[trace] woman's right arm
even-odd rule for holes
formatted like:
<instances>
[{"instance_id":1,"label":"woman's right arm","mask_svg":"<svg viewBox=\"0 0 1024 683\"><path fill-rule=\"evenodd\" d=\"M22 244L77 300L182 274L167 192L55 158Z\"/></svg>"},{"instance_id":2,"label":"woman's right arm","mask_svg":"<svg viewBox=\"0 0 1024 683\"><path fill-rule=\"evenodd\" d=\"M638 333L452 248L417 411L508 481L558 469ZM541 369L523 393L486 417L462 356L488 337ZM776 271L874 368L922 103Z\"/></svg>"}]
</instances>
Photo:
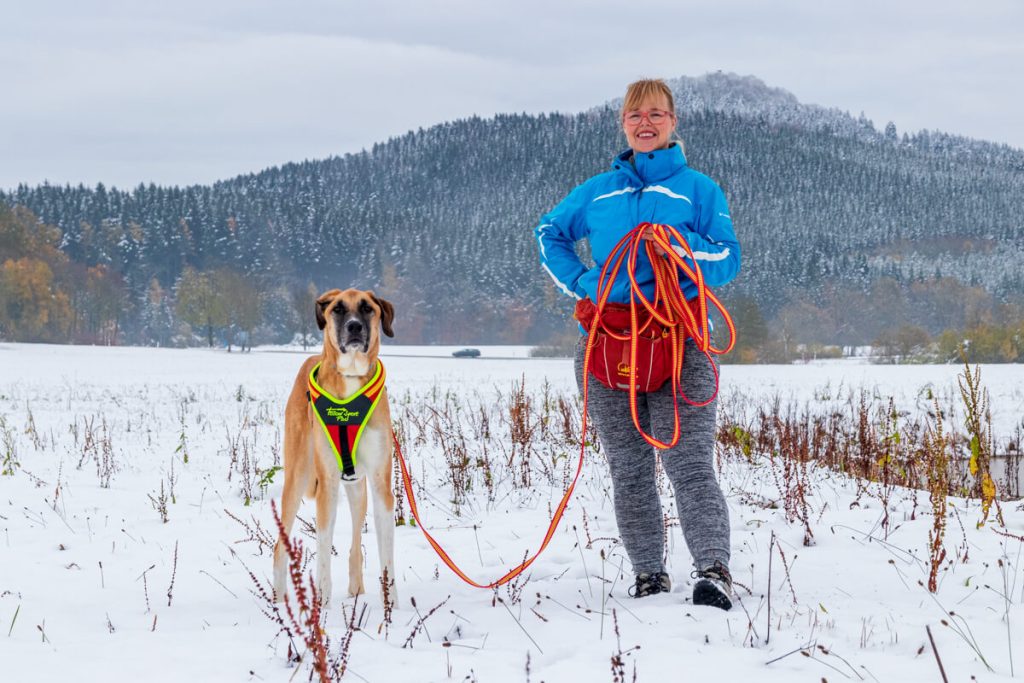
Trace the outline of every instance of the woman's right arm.
<instances>
[{"instance_id":1,"label":"woman's right arm","mask_svg":"<svg viewBox=\"0 0 1024 683\"><path fill-rule=\"evenodd\" d=\"M588 235L589 231L585 218L585 208L589 200L589 194L584 190L586 183L576 188L552 210L543 216L534 232L540 248L540 258L542 266L552 278L560 291L577 299L586 298L586 294L579 284L579 279L587 270L575 252L574 244Z\"/></svg>"}]
</instances>

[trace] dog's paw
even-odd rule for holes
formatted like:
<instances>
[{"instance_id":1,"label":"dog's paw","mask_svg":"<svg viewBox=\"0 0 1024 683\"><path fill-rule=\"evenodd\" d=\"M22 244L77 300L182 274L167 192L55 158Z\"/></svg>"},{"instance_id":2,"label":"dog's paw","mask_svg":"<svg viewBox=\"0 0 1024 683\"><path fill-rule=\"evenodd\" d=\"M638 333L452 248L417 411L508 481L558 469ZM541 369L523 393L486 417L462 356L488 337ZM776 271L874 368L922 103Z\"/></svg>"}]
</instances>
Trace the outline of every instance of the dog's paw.
<instances>
[{"instance_id":1,"label":"dog's paw","mask_svg":"<svg viewBox=\"0 0 1024 683\"><path fill-rule=\"evenodd\" d=\"M362 580L350 580L349 584L348 593L349 597L354 597L357 595L361 595L365 593L364 586Z\"/></svg>"},{"instance_id":2,"label":"dog's paw","mask_svg":"<svg viewBox=\"0 0 1024 683\"><path fill-rule=\"evenodd\" d=\"M329 579L323 579L318 581L316 587L318 597L322 606L325 607L329 604L333 593L332 581Z\"/></svg>"}]
</instances>

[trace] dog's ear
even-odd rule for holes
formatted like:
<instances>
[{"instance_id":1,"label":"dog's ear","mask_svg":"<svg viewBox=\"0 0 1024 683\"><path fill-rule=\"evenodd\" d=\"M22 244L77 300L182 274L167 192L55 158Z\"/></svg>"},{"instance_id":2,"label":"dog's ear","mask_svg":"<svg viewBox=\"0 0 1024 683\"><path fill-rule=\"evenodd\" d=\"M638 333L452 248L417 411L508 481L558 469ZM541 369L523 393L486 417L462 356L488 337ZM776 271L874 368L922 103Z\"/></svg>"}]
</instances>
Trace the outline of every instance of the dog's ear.
<instances>
[{"instance_id":1,"label":"dog's ear","mask_svg":"<svg viewBox=\"0 0 1024 683\"><path fill-rule=\"evenodd\" d=\"M325 310L330 304L341 290L336 289L332 289L320 295L315 302L315 314L318 327L321 331L325 328L326 324Z\"/></svg>"},{"instance_id":2,"label":"dog's ear","mask_svg":"<svg viewBox=\"0 0 1024 683\"><path fill-rule=\"evenodd\" d=\"M372 291L368 293L381 310L381 324L384 334L390 337L395 337L392 328L392 324L394 317L394 310L393 306L389 301L379 298Z\"/></svg>"}]
</instances>

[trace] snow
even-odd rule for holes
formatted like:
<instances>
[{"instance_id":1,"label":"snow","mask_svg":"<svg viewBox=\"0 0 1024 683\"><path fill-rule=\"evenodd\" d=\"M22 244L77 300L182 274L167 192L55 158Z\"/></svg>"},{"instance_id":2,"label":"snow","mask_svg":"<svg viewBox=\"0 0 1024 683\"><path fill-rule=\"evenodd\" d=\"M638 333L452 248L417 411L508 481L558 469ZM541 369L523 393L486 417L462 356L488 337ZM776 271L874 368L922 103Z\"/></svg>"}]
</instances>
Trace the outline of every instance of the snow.
<instances>
[{"instance_id":1,"label":"snow","mask_svg":"<svg viewBox=\"0 0 1024 683\"><path fill-rule=\"evenodd\" d=\"M552 543L529 570L518 602L506 586L494 592L469 587L442 565L416 526L396 528L396 562L401 600L385 638L372 521L364 538L367 613L351 644L350 681L609 681L612 655L624 651L625 680L672 680L939 680L924 626L930 625L949 680L1004 680L1024 669L1024 576L1020 542L976 526L978 502L952 498L945 544L953 563L941 575L938 595L927 593L928 532L933 522L926 493L917 494L917 519L909 520L913 492L897 491L890 502L893 525L883 543L878 498L864 495L855 507L856 483L834 472L812 470L811 518L816 544L804 548L799 524L786 524L783 510L760 507L756 501L779 496L767 465L725 461L720 477L730 507L734 574L741 604L728 613L690 604L690 559L677 525L670 529L667 560L674 592L634 601L625 592L633 577L616 533L606 470L599 455L588 455L579 487ZM18 464L11 476L0 476L0 665L4 680L288 681L308 678L308 665L287 662L287 641L261 612L247 568L266 583L272 570L269 556L229 514L271 529L270 499L280 499L281 475L244 505L244 476L230 465L231 446L263 471L279 456L283 404L304 354L287 349L261 349L245 354L216 351L2 344L0 348L0 463L11 448ZM493 503L477 483L455 517L442 452L429 443L406 445L425 522L468 575L492 581L539 544L562 485L534 471L535 485L526 490L500 478ZM533 397L576 391L567 359L526 359L523 347L481 348L481 359L451 359L451 347L385 347L392 405L411 431L415 418L407 410L453 402L488 406L522 380ZM859 390L913 412L927 408L926 386L945 403L956 397L957 366L883 366L841 361L785 366L725 366L722 371L722 406L774 395L823 404ZM982 366L997 434L1008 437L1024 413L1024 367ZM334 592L326 626L337 648L354 601L345 595L349 530L347 506L342 503L335 537ZM150 499L168 485L173 462L174 498L164 524ZM1024 536L1024 513L1016 502L1002 504L1008 533ZM777 549L772 560L770 641L767 606L770 542L774 532L789 567L789 582ZM574 466L576 450L552 436L536 457L565 453ZM115 466L107 489L100 484L105 429ZM407 648L402 648L419 616L448 598ZM969 628L993 674L952 627ZM467 410L460 425L468 443L477 439ZM675 511L666 489L662 504L670 518ZM95 453L84 444L89 431L98 439ZM313 521L313 507L307 501L299 515ZM810 657L792 651L811 645Z\"/></svg>"},{"instance_id":2,"label":"snow","mask_svg":"<svg viewBox=\"0 0 1024 683\"><path fill-rule=\"evenodd\" d=\"M438 357L451 358L453 352L467 348L474 348L481 352L479 358L499 359L528 358L531 346L513 345L417 345L382 344L381 353L384 358L401 356L412 357ZM268 351L298 353L303 352L300 345L269 345L261 347L260 351Z\"/></svg>"}]
</instances>

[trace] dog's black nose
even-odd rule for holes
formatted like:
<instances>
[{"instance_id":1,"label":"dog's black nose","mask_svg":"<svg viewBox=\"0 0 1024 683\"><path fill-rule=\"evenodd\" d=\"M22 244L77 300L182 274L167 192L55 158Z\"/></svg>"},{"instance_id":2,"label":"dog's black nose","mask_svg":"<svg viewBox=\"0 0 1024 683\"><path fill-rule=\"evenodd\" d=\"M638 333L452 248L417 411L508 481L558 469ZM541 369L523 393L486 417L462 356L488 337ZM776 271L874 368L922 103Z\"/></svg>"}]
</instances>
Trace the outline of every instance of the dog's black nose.
<instances>
[{"instance_id":1,"label":"dog's black nose","mask_svg":"<svg viewBox=\"0 0 1024 683\"><path fill-rule=\"evenodd\" d=\"M363 330L363 326L361 322L357 320L350 320L346 325L346 329L348 333L352 335L356 335L361 334Z\"/></svg>"}]
</instances>

